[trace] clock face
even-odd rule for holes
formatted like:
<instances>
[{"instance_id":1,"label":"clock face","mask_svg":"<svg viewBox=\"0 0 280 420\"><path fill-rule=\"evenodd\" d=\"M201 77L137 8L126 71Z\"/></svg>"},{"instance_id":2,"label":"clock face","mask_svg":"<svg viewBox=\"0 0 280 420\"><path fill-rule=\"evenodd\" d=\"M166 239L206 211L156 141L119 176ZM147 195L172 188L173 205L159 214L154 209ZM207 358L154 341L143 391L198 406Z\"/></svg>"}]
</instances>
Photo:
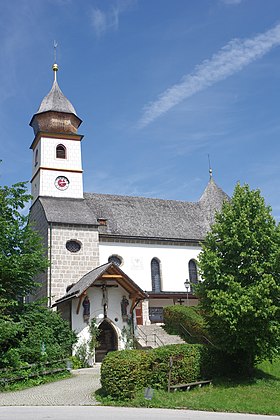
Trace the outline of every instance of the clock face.
<instances>
[{"instance_id":1,"label":"clock face","mask_svg":"<svg viewBox=\"0 0 280 420\"><path fill-rule=\"evenodd\" d=\"M68 188L69 184L69 180L64 176L60 176L56 178L55 183L56 188L58 188L60 190L66 190Z\"/></svg>"}]
</instances>

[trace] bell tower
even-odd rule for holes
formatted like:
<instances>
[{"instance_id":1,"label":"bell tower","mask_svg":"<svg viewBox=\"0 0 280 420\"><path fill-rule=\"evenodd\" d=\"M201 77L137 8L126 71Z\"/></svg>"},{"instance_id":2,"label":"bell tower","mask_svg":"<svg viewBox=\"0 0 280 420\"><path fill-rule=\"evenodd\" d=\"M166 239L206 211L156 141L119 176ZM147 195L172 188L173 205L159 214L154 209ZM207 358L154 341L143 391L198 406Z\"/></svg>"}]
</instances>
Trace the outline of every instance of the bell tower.
<instances>
[{"instance_id":1,"label":"bell tower","mask_svg":"<svg viewBox=\"0 0 280 420\"><path fill-rule=\"evenodd\" d=\"M57 80L58 65L54 64L52 68L54 73L54 81L51 90L43 100L38 110L33 116L31 120L30 125L33 129L35 137L30 147L33 151L32 180L31 178L33 202L40 196L60 197L71 198L83 198L83 177L81 153L81 141L83 136L77 133L79 127L82 121L77 115L73 106L70 102L64 95L59 87Z\"/></svg>"}]
</instances>

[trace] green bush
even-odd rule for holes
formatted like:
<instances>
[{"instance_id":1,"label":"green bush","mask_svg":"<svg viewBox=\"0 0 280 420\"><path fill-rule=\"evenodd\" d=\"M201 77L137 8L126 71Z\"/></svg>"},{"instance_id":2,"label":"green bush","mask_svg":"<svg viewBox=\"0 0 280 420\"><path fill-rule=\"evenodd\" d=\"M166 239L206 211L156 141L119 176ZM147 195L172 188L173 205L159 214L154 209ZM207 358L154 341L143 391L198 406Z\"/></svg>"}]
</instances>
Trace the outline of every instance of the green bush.
<instances>
[{"instance_id":1,"label":"green bush","mask_svg":"<svg viewBox=\"0 0 280 420\"><path fill-rule=\"evenodd\" d=\"M180 335L186 342L191 343L196 343L205 344L209 343L207 333L206 325L203 316L199 312L199 307L191 307L179 305L172 305L164 308L164 321L167 332Z\"/></svg>"},{"instance_id":2,"label":"green bush","mask_svg":"<svg viewBox=\"0 0 280 420\"><path fill-rule=\"evenodd\" d=\"M0 369L5 367L18 368L25 364L51 362L69 357L72 351L72 346L76 340L76 335L71 330L67 322L62 319L59 313L50 310L36 303L26 305L22 308L21 313L15 315L8 320L0 318L0 326L5 325L6 329L0 330L0 341L1 345L0 354Z\"/></svg>"},{"instance_id":3,"label":"green bush","mask_svg":"<svg viewBox=\"0 0 280 420\"><path fill-rule=\"evenodd\" d=\"M149 382L151 359L150 352L147 352L139 350L122 350L124 351L112 352L107 355L103 361L101 368L101 382L102 388L106 395L109 395L117 399L124 399L131 398L135 395L136 391L143 389Z\"/></svg>"},{"instance_id":4,"label":"green bush","mask_svg":"<svg viewBox=\"0 0 280 420\"><path fill-rule=\"evenodd\" d=\"M195 381L201 378L201 359L202 345L195 345L183 344L181 345L170 345L157 348L151 351L151 363L150 368L151 372L150 385L155 388L160 389L167 389L168 381L168 375L171 356L173 365L171 371L171 384L186 383Z\"/></svg>"},{"instance_id":5,"label":"green bush","mask_svg":"<svg viewBox=\"0 0 280 420\"><path fill-rule=\"evenodd\" d=\"M207 346L197 345L181 344L161 347L150 351L132 350L126 350L109 353L105 358L101 367L101 381L103 392L115 399L121 399L132 398L136 392L148 386L158 389L167 389L169 368L170 364L170 357L172 357L173 363L171 374L171 384L183 383L195 381L204 378L210 379L207 372L208 366L203 366L203 362L207 363L208 360L206 356L207 350Z\"/></svg>"}]
</instances>

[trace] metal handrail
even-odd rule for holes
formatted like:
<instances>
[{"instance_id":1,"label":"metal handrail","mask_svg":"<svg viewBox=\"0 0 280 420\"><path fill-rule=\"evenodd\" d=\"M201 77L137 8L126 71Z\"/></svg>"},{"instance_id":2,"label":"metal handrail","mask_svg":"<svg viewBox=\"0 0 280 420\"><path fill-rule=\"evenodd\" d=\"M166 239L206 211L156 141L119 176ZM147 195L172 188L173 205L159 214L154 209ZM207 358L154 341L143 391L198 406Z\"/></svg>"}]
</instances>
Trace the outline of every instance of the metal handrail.
<instances>
[{"instance_id":1,"label":"metal handrail","mask_svg":"<svg viewBox=\"0 0 280 420\"><path fill-rule=\"evenodd\" d=\"M190 337L197 338L196 336L191 334L183 324L180 324L180 326ZM216 346L205 336L203 335L200 336L205 339L208 343L214 347Z\"/></svg>"},{"instance_id":2,"label":"metal handrail","mask_svg":"<svg viewBox=\"0 0 280 420\"><path fill-rule=\"evenodd\" d=\"M143 331L138 328L137 331L138 333L145 342L146 346L147 346L149 340L148 337L153 337L153 340L152 340L156 345L158 344L160 346L164 346L164 344L162 340L160 339L156 333L148 334L144 333Z\"/></svg>"}]
</instances>

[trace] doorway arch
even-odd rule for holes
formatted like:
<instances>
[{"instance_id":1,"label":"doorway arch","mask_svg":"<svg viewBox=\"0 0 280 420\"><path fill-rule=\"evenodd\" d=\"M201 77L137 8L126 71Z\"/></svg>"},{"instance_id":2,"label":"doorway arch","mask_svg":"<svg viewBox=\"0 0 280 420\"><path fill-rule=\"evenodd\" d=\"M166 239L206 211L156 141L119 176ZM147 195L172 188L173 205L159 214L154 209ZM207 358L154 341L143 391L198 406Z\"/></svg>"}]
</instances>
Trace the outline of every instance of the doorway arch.
<instances>
[{"instance_id":1,"label":"doorway arch","mask_svg":"<svg viewBox=\"0 0 280 420\"><path fill-rule=\"evenodd\" d=\"M96 362L101 362L107 353L118 349L118 339L117 334L114 327L111 322L105 319L101 323L98 328L100 333L98 338L99 344L99 345L96 349Z\"/></svg>"}]
</instances>

